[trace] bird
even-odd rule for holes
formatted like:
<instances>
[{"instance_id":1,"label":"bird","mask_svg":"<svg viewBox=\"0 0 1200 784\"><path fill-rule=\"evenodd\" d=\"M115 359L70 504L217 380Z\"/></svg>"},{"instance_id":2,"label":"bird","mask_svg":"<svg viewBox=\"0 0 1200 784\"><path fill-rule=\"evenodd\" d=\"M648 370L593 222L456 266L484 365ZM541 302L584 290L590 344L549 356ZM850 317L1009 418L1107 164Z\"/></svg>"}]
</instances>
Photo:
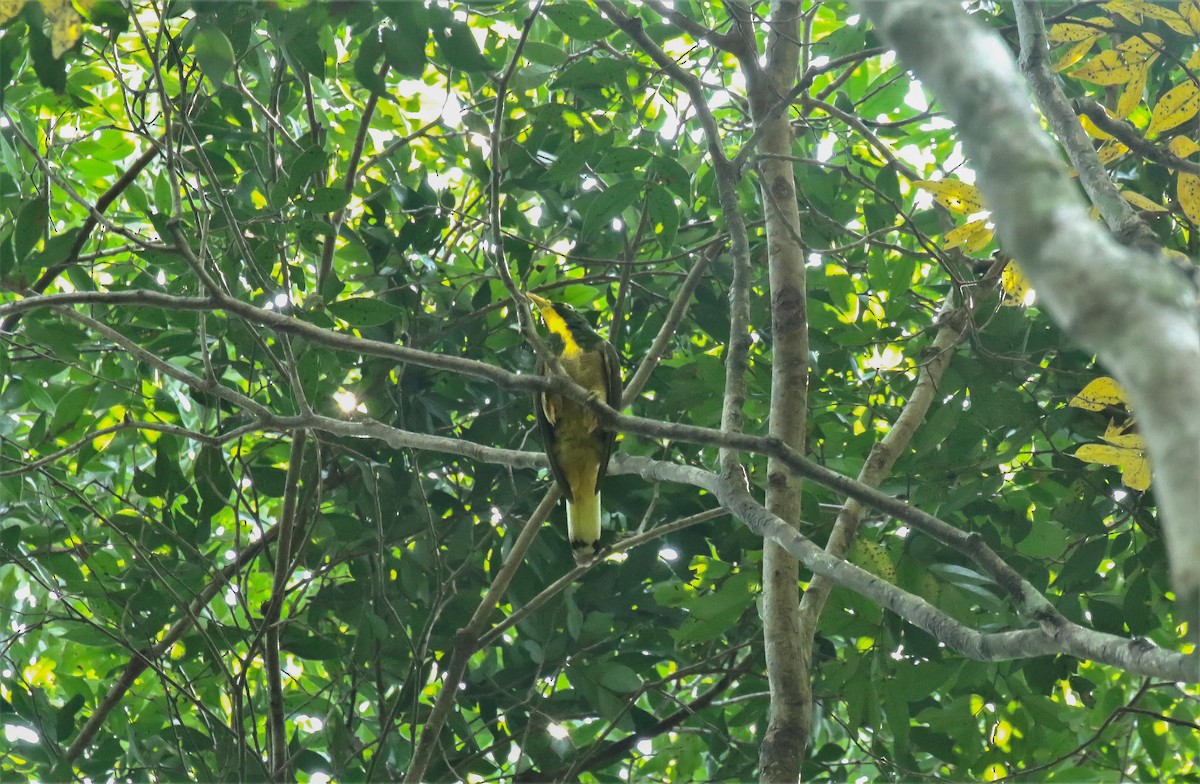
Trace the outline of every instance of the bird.
<instances>
[{"instance_id":1,"label":"bird","mask_svg":"<svg viewBox=\"0 0 1200 784\"><path fill-rule=\"evenodd\" d=\"M582 565L592 561L600 547L601 525L600 485L605 476L615 441L615 432L604 428L586 405L552 392L542 392L536 397L535 412L551 470L566 500L568 536L576 563ZM566 375L612 408L621 409L622 385L619 357L613 345L597 333L583 316L567 303L557 303L528 292L526 297L536 306L550 335L548 346ZM543 360L537 369L541 375L551 375L553 370Z\"/></svg>"}]
</instances>

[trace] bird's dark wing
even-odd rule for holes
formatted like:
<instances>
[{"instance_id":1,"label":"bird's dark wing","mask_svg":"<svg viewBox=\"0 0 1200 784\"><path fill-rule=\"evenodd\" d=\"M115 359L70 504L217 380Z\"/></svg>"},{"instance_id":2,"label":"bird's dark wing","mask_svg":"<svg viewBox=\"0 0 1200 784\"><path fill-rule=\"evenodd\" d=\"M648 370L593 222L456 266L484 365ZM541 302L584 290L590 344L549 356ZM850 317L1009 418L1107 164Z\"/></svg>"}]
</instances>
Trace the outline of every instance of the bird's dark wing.
<instances>
[{"instance_id":1,"label":"bird's dark wing","mask_svg":"<svg viewBox=\"0 0 1200 784\"><path fill-rule=\"evenodd\" d=\"M612 408L620 412L621 408L622 391L621 370L619 357L613 345L607 341L603 341L600 348L601 362L605 380L605 402ZM604 452L598 472L597 485L603 480L607 472L608 460L614 450L616 434L615 430L604 428L601 434L603 440Z\"/></svg>"},{"instance_id":2,"label":"bird's dark wing","mask_svg":"<svg viewBox=\"0 0 1200 784\"><path fill-rule=\"evenodd\" d=\"M558 458L556 425L552 423L547 415L547 408L552 406L552 401L546 398L551 397L539 392L535 397L535 414L551 470L563 494L569 502L574 500L564 472ZM546 368L540 364L538 370L540 374L547 375Z\"/></svg>"}]
</instances>

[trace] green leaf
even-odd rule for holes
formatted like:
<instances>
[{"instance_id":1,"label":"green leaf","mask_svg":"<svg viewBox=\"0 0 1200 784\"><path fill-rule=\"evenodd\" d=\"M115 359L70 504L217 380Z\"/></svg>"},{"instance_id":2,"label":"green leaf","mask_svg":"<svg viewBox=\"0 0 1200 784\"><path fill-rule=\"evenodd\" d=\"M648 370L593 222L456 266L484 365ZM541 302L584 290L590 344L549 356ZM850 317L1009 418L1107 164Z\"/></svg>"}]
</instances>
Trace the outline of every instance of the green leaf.
<instances>
[{"instance_id":1,"label":"green leaf","mask_svg":"<svg viewBox=\"0 0 1200 784\"><path fill-rule=\"evenodd\" d=\"M655 156L650 168L651 173L657 181L686 202L691 199L691 173L679 162L673 158L665 156Z\"/></svg>"},{"instance_id":2,"label":"green leaf","mask_svg":"<svg viewBox=\"0 0 1200 784\"><path fill-rule=\"evenodd\" d=\"M199 30L193 40L193 46L197 62L203 72L214 86L225 84L228 76L234 66L234 53L232 45L224 33L218 27L205 25Z\"/></svg>"},{"instance_id":3,"label":"green leaf","mask_svg":"<svg viewBox=\"0 0 1200 784\"><path fill-rule=\"evenodd\" d=\"M287 39L284 50L297 65L307 74L321 80L325 78L326 53L322 48L319 32L308 24L308 21L303 14L291 14L286 18L284 35Z\"/></svg>"},{"instance_id":4,"label":"green leaf","mask_svg":"<svg viewBox=\"0 0 1200 784\"><path fill-rule=\"evenodd\" d=\"M376 30L372 30L363 36L359 43L353 69L355 76L361 85L373 93L379 95L386 95L386 84L384 79L376 69L376 65L384 54L384 45L380 35Z\"/></svg>"},{"instance_id":5,"label":"green leaf","mask_svg":"<svg viewBox=\"0 0 1200 784\"><path fill-rule=\"evenodd\" d=\"M400 320L404 317L405 312L394 305L376 299L359 297L339 300L328 305L328 309L331 314L357 328L363 328L372 327Z\"/></svg>"},{"instance_id":6,"label":"green leaf","mask_svg":"<svg viewBox=\"0 0 1200 784\"><path fill-rule=\"evenodd\" d=\"M428 33L427 28L401 27L397 29L386 29L381 33L385 59L389 65L402 75L416 78L422 76L427 63L425 49Z\"/></svg>"},{"instance_id":7,"label":"green leaf","mask_svg":"<svg viewBox=\"0 0 1200 784\"><path fill-rule=\"evenodd\" d=\"M679 223L679 210L673 197L665 188L656 185L650 187L646 193L646 206L645 215L648 222L651 234L659 238L661 247L666 251L673 245Z\"/></svg>"},{"instance_id":8,"label":"green leaf","mask_svg":"<svg viewBox=\"0 0 1200 784\"><path fill-rule=\"evenodd\" d=\"M43 268L49 268L69 260L69 252L75 243L81 227L73 227L61 233L48 238L44 244L42 252L37 258L37 264Z\"/></svg>"},{"instance_id":9,"label":"green leaf","mask_svg":"<svg viewBox=\"0 0 1200 784\"><path fill-rule=\"evenodd\" d=\"M72 697L58 710L55 722L56 738L59 742L67 741L74 733L77 713L82 708L86 701L82 694L77 694Z\"/></svg>"},{"instance_id":10,"label":"green leaf","mask_svg":"<svg viewBox=\"0 0 1200 784\"><path fill-rule=\"evenodd\" d=\"M313 189L301 200L300 205L307 212L318 214L325 214L334 213L345 208L350 200L350 194L340 187L319 187Z\"/></svg>"},{"instance_id":11,"label":"green leaf","mask_svg":"<svg viewBox=\"0 0 1200 784\"><path fill-rule=\"evenodd\" d=\"M325 151L317 146L305 150L290 163L287 168L287 189L289 194L299 193L313 175L325 169L328 165L328 157Z\"/></svg>"},{"instance_id":12,"label":"green leaf","mask_svg":"<svg viewBox=\"0 0 1200 784\"><path fill-rule=\"evenodd\" d=\"M595 89L611 86L617 86L623 89L628 87L627 82L629 67L626 63L612 58L591 58L577 61L567 68L559 78L551 85L551 89L559 90L574 89Z\"/></svg>"},{"instance_id":13,"label":"green leaf","mask_svg":"<svg viewBox=\"0 0 1200 784\"><path fill-rule=\"evenodd\" d=\"M642 686L642 680L633 669L621 664L614 663L602 664L602 672L599 681L602 686L618 693L632 693L638 691Z\"/></svg>"},{"instance_id":14,"label":"green leaf","mask_svg":"<svg viewBox=\"0 0 1200 784\"><path fill-rule=\"evenodd\" d=\"M302 659L322 661L335 660L344 655L344 651L335 641L322 636L306 634L290 626L286 626L280 637L280 648Z\"/></svg>"},{"instance_id":15,"label":"green leaf","mask_svg":"<svg viewBox=\"0 0 1200 784\"><path fill-rule=\"evenodd\" d=\"M449 64L456 69L468 72L473 72L494 70L494 65L481 53L470 28L461 22L454 21L442 26L434 26L432 32L437 45Z\"/></svg>"},{"instance_id":16,"label":"green leaf","mask_svg":"<svg viewBox=\"0 0 1200 784\"><path fill-rule=\"evenodd\" d=\"M49 214L49 206L45 198L39 197L27 201L23 204L17 216L15 228L13 232L13 248L18 261L23 260L43 237L47 226Z\"/></svg>"},{"instance_id":17,"label":"green leaf","mask_svg":"<svg viewBox=\"0 0 1200 784\"><path fill-rule=\"evenodd\" d=\"M1077 590L1100 581L1097 570L1108 548L1107 537L1095 537L1077 547L1069 557L1052 584L1061 590Z\"/></svg>"},{"instance_id":18,"label":"green leaf","mask_svg":"<svg viewBox=\"0 0 1200 784\"><path fill-rule=\"evenodd\" d=\"M523 50L523 55L531 62L550 67L554 67L564 64L568 58L566 53L561 48L546 43L535 41L528 41Z\"/></svg>"},{"instance_id":19,"label":"green leaf","mask_svg":"<svg viewBox=\"0 0 1200 784\"><path fill-rule=\"evenodd\" d=\"M274 466L255 464L248 467L257 490L270 497L278 498L283 496L286 483L287 471Z\"/></svg>"},{"instance_id":20,"label":"green leaf","mask_svg":"<svg viewBox=\"0 0 1200 784\"><path fill-rule=\"evenodd\" d=\"M585 42L596 41L617 31L612 23L598 15L594 8L583 3L567 2L548 5L542 9L542 13L556 26L570 37Z\"/></svg>"},{"instance_id":21,"label":"green leaf","mask_svg":"<svg viewBox=\"0 0 1200 784\"><path fill-rule=\"evenodd\" d=\"M41 85L58 94L65 92L67 83L65 62L67 58L58 58L54 56L51 40L43 33L40 25L27 27L30 58L33 63L34 71Z\"/></svg>"},{"instance_id":22,"label":"green leaf","mask_svg":"<svg viewBox=\"0 0 1200 784\"><path fill-rule=\"evenodd\" d=\"M55 409L53 419L50 426L51 431L56 433L71 429L78 425L89 405L94 400L94 390L81 386L70 389L64 394ZM92 417L87 417L89 423Z\"/></svg>"},{"instance_id":23,"label":"green leaf","mask_svg":"<svg viewBox=\"0 0 1200 784\"><path fill-rule=\"evenodd\" d=\"M611 221L627 208L635 205L639 202L644 185L642 182L634 180L623 180L613 184L597 195L590 205L584 219L583 230L585 234L593 232Z\"/></svg>"}]
</instances>

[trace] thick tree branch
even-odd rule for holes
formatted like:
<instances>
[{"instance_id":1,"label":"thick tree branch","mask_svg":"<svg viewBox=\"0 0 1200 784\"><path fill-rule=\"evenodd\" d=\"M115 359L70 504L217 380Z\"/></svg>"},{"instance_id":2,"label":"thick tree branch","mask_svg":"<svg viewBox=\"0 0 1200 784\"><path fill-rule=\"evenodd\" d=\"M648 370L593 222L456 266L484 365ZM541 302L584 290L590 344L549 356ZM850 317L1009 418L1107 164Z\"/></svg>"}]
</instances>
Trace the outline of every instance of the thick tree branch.
<instances>
[{"instance_id":1,"label":"thick tree branch","mask_svg":"<svg viewBox=\"0 0 1200 784\"><path fill-rule=\"evenodd\" d=\"M1020 613L1039 622L1060 618L1048 601L982 542L977 535L965 533L929 514L813 462L775 438L765 438L619 414L598 401L589 399L584 390L564 379L515 374L485 364L416 351L422 361L437 360L432 366L457 366L473 375L489 378L506 387L533 390L552 390L588 404L605 424L635 435L759 453L774 457L798 475L890 515L968 555L1012 597ZM60 312L109 338L145 362L184 383L209 392L255 413L261 426L267 424L285 430L306 426L344 434L377 436L391 443L423 444L432 449L484 459L498 459L510 464L542 465L542 455L496 450L452 439L405 433L374 423L348 423L322 417L278 417L234 390L207 382L173 364L167 363L103 324L64 308ZM348 349L376 342L382 355L395 357L392 351L413 352L398 346L331 333L282 315L246 305L249 316L267 316L266 321ZM59 303L82 295L47 295L33 299ZM182 298L188 304L212 302L206 298ZM31 302L25 299L11 305Z\"/></svg>"},{"instance_id":2,"label":"thick tree branch","mask_svg":"<svg viewBox=\"0 0 1200 784\"><path fill-rule=\"evenodd\" d=\"M737 481L729 481L701 469L623 455L616 456L608 469L612 475L634 473L650 480L689 484L712 492L719 501L758 531L786 547L811 570L891 608L907 620L939 636L945 628L949 636L938 638L968 655L990 661L1059 652L1120 667L1132 672L1183 681L1200 682L1199 654L1183 655L1164 651L1144 642L1126 640L1087 629L1067 621L975 535L965 534L943 522L887 496L775 447L789 465L806 466L805 475L843 494L871 504L967 554L1015 598L1018 611L1043 625L1043 632L1011 632L998 635L982 635L964 627L922 601L829 554L757 504ZM529 467L542 466L545 458L539 453L491 449L459 440L406 432L374 422L355 423L316 416L281 419L268 423L282 431L305 427L343 435L377 437L396 445L416 445L486 461ZM482 636L486 620L495 604L488 599L502 592L523 555L523 546L544 517L535 512L517 539L491 589L462 634L467 650L475 647L468 641ZM742 451L771 448L774 440L708 430L713 438L734 439L734 446ZM554 503L547 497L537 509L549 511ZM269 529L263 541L272 541L279 527Z\"/></svg>"},{"instance_id":3,"label":"thick tree branch","mask_svg":"<svg viewBox=\"0 0 1200 784\"><path fill-rule=\"evenodd\" d=\"M828 553L753 500L742 485L698 468L658 462L645 458L619 455L614 466L619 472L632 471L648 479L685 482L706 489L755 532L780 544L813 571L891 610L958 652L978 661L1000 661L1061 653L1114 666L1132 673L1193 683L1200 682L1200 652L1184 654L1164 650L1143 639L1128 640L1079 626L1060 616L1039 593L1036 603L1050 608L1034 617L1040 628L991 633L977 632L922 599ZM987 548L976 538L972 539L978 548ZM995 568L986 571L996 577Z\"/></svg>"},{"instance_id":4,"label":"thick tree branch","mask_svg":"<svg viewBox=\"0 0 1200 784\"><path fill-rule=\"evenodd\" d=\"M1181 617L1195 617L1200 610L1200 481L1200 372L1200 327L1197 323L1197 292L1187 278L1158 254L1123 246L1088 218L1087 210L1032 110L1011 56L999 38L973 22L953 0L858 0L879 31L926 86L936 95L956 123L1006 252L1019 259L1046 308L1072 339L1095 353L1128 392L1154 465L1154 490L1159 503Z\"/></svg>"},{"instance_id":5,"label":"thick tree branch","mask_svg":"<svg viewBox=\"0 0 1200 784\"><path fill-rule=\"evenodd\" d=\"M1020 64L1041 110L1079 175L1080 183L1106 223L1118 239L1124 242L1141 242L1155 244L1154 234L1127 200L1123 198L1101 163L1090 141L1064 93L1059 79L1051 70L1046 58L1048 47L1041 3L1019 0L1014 5L1021 47Z\"/></svg>"},{"instance_id":6,"label":"thick tree branch","mask_svg":"<svg viewBox=\"0 0 1200 784\"><path fill-rule=\"evenodd\" d=\"M801 238L800 213L793 164L785 158L793 152L794 134L787 113L774 111L779 104L790 102L799 75L801 10L799 0L773 0L768 21L764 65L741 58L759 150L763 153L757 162L759 189L764 206L771 312L772 350L769 434L798 451L803 451L808 408L808 354L806 255ZM768 725L762 737L759 760L760 782L793 782L798 778L811 727L811 680L802 649L804 640L797 622L799 611L799 561L777 542L764 542L762 607L764 648L771 698ZM780 460L773 458L767 464L766 509L792 526L800 525L801 484Z\"/></svg>"},{"instance_id":7,"label":"thick tree branch","mask_svg":"<svg viewBox=\"0 0 1200 784\"><path fill-rule=\"evenodd\" d=\"M969 555L1010 594L1025 614L1037 615L1054 609L1022 578L973 535L966 534L931 515L815 463L775 437L763 437L620 414L566 378L512 373L491 365L333 333L273 311L265 311L251 305L217 298L227 308L244 313L248 318L289 333L302 335L324 345L468 374L487 379L504 388L531 391L551 391L588 405L604 425L627 433L655 439L667 439L737 451L749 451L775 458L797 475L891 515ZM143 349L124 335L89 317L61 307L57 311L112 340L140 360L191 387L218 396L253 413L260 422L288 429L313 426L312 422L335 423L339 420L315 417L280 417L246 396L220 384L211 383ZM467 448L474 454L487 454L488 448L477 445L453 447L457 440L409 434L406 439L419 439L453 454ZM47 295L36 299L59 303L77 299L82 295ZM207 303L213 300L184 298L185 304ZM21 300L12 306L32 301Z\"/></svg>"},{"instance_id":8,"label":"thick tree branch","mask_svg":"<svg viewBox=\"0 0 1200 784\"><path fill-rule=\"evenodd\" d=\"M530 391L552 391L588 405L605 425L634 435L656 439L667 439L737 451L748 451L777 458L792 471L838 493L892 515L948 545L967 552L974 548L972 537L922 511L809 460L777 438L750 435L621 414L589 396L585 390L565 378L513 373L484 363L437 354L331 332L290 317L225 298L172 298L164 294L144 299L161 305L165 301L198 309L219 301L221 307L245 316L247 320L311 339L320 344L361 354L380 356L488 379L503 388ZM242 394L219 384L211 383L152 354L118 332L90 318L61 307L58 312L115 341L139 359L193 388L212 393L253 413L260 420L289 428L307 427L312 418L282 418ZM997 573L1000 584L1029 612L1043 612L1049 605L1029 604L1029 584L985 548L975 556L978 564L990 573ZM0 306L0 316L13 306L109 301L117 294L75 295L47 295ZM443 442L462 443L423 435L441 448ZM486 447L471 444L470 449L487 451ZM446 451L457 453L446 444Z\"/></svg>"}]
</instances>

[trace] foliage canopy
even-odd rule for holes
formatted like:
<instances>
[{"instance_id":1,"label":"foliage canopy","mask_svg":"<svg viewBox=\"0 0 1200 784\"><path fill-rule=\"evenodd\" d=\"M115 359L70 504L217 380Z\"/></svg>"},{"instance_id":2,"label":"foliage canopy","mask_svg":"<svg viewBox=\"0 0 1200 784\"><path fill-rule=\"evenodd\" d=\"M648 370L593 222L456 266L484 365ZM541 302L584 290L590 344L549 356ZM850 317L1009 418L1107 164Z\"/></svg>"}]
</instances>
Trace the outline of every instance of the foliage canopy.
<instances>
[{"instance_id":1,"label":"foliage canopy","mask_svg":"<svg viewBox=\"0 0 1200 784\"><path fill-rule=\"evenodd\" d=\"M693 780L753 778L767 721L762 531L686 470L718 478L739 264L749 302L742 427L752 437L770 432L777 336L766 226L771 219L761 105L751 105L744 62L726 49L736 10L767 48L770 9L737 3L429 2L153 2L0 0L0 650L2 779L391 781L414 769L426 780ZM798 449L825 468L853 478L891 432L900 446L878 488L985 544L1073 625L1176 653L1194 650L1174 601L1148 459L1129 403L1095 358L1064 337L997 243L955 128L851 6L802 2L800 80L776 98L792 138L782 167L794 177L807 294L798 311L808 330L806 419ZM1196 684L1067 654L974 659L880 604L896 587L985 635L1036 625L979 562L891 513L867 513L841 551L873 598L837 583L811 635L811 733L801 772L806 780L998 778L1024 771L1050 781L1199 780L1200 704ZM1183 263L1198 252L1200 5L1123 2L1046 10L1050 57L1108 175L1156 241ZM580 307L608 332L632 377L648 369L603 492L610 556L574 573L559 508L533 539L553 500L529 402L536 359L513 297L524 289ZM824 547L847 495L814 480L800 489L800 533ZM774 481L765 440L738 455L754 498ZM1020 49L1012 7L969 2L974 18ZM707 442L655 422L710 428ZM920 388L927 409L907 423Z\"/></svg>"}]
</instances>

